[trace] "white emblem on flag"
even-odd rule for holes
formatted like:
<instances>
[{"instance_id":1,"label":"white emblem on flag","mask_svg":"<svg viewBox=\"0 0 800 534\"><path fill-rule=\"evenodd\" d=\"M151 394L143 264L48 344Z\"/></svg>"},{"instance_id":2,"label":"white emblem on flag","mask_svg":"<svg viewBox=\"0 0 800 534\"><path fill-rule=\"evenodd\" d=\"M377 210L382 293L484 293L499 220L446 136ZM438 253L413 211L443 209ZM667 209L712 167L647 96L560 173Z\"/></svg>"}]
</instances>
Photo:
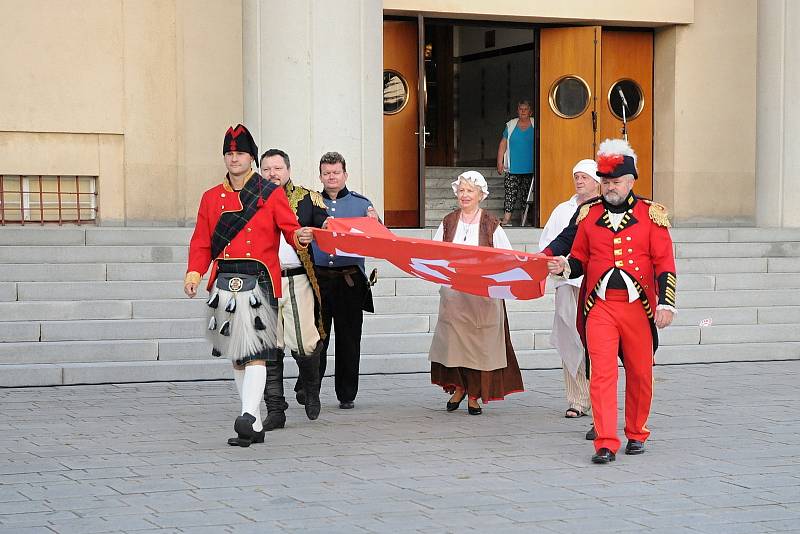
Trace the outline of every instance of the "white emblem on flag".
<instances>
[{"instance_id":1,"label":"white emblem on flag","mask_svg":"<svg viewBox=\"0 0 800 534\"><path fill-rule=\"evenodd\" d=\"M510 286L488 286L488 295L490 298L510 300L516 300L516 296L511 292Z\"/></svg>"},{"instance_id":2,"label":"white emblem on flag","mask_svg":"<svg viewBox=\"0 0 800 534\"><path fill-rule=\"evenodd\" d=\"M441 267L451 272L455 273L457 271L449 266L449 260L444 259L440 260L429 259L411 258L410 261L410 267L414 270L420 273L426 274L435 278L447 281L451 280L448 276L440 272L430 268L431 265Z\"/></svg>"},{"instance_id":3,"label":"white emblem on flag","mask_svg":"<svg viewBox=\"0 0 800 534\"><path fill-rule=\"evenodd\" d=\"M488 275L484 275L484 278L488 278L498 282L528 281L533 280L528 273L519 267L499 273Z\"/></svg>"}]
</instances>

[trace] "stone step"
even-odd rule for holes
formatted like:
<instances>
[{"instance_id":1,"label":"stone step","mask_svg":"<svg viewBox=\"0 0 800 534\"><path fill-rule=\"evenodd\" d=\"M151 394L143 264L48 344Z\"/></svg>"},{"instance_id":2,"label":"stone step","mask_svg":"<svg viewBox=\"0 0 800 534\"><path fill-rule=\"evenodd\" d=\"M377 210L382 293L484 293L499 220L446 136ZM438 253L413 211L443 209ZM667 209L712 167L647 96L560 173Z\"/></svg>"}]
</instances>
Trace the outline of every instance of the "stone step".
<instances>
[{"instance_id":1,"label":"stone step","mask_svg":"<svg viewBox=\"0 0 800 534\"><path fill-rule=\"evenodd\" d=\"M0 247L0 265L7 264L47 264L72 263L76 264L89 263L165 263L186 262L188 255L188 242L180 246L31 246L6 246Z\"/></svg>"},{"instance_id":2,"label":"stone step","mask_svg":"<svg viewBox=\"0 0 800 534\"><path fill-rule=\"evenodd\" d=\"M458 200L451 195L449 197L437 198L430 198L426 199L426 218L430 218L430 213L445 210L449 213L458 208ZM483 201L481 205L484 211L497 212L503 209L503 198L490 198Z\"/></svg>"},{"instance_id":3,"label":"stone step","mask_svg":"<svg viewBox=\"0 0 800 534\"><path fill-rule=\"evenodd\" d=\"M753 243L675 243L675 258L693 258L722 257L735 259L740 258L787 257L800 257L800 242L789 242L765 243L761 242Z\"/></svg>"},{"instance_id":4,"label":"stone step","mask_svg":"<svg viewBox=\"0 0 800 534\"><path fill-rule=\"evenodd\" d=\"M28 248L33 247L52 246L62 248L68 248L87 245L92 246L186 247L193 229L184 227L155 228L147 227L105 228L101 227L18 227L6 226L0 228L0 246L8 247L19 246ZM800 242L800 228L756 228L680 227L671 229L671 234L675 243L720 243L761 244L759 251L766 250L766 256L784 257L788 255L782 249L788 244ZM439 191L446 191L454 201L449 180L442 180L442 187L430 187L430 198L449 198L441 195ZM415 229L395 229L397 235L409 235ZM502 189L496 195L492 194L487 200L502 199ZM9 260L4 256L2 261L14 263L14 257ZM29 260L19 259L15 263L27 263ZM769 253L771 249L779 251L773 254ZM501 187L502 181L498 178L497 182Z\"/></svg>"},{"instance_id":5,"label":"stone step","mask_svg":"<svg viewBox=\"0 0 800 534\"><path fill-rule=\"evenodd\" d=\"M0 343L15 342L36 342L40 341L41 331L40 323L34 322L27 322L20 321L16 322L0 322Z\"/></svg>"},{"instance_id":6,"label":"stone step","mask_svg":"<svg viewBox=\"0 0 800 534\"><path fill-rule=\"evenodd\" d=\"M744 276L737 274L719 274L714 276L715 280L714 289L718 290L741 289L791 289L800 288L800 273L748 273ZM681 287L681 282L679 277L679 290Z\"/></svg>"},{"instance_id":7,"label":"stone step","mask_svg":"<svg viewBox=\"0 0 800 534\"><path fill-rule=\"evenodd\" d=\"M492 178L502 179L502 177L498 175L495 168L489 167L451 167L429 166L425 168L425 176L426 188L429 187L429 182L433 180L440 180L447 179L451 181L455 180L459 175L469 170L475 170L479 172L488 180Z\"/></svg>"},{"instance_id":8,"label":"stone step","mask_svg":"<svg viewBox=\"0 0 800 534\"><path fill-rule=\"evenodd\" d=\"M4 226L0 228L0 246L13 246L17 245L28 246L54 246L85 245L85 228L64 226L56 228L52 227L32 226L19 227L11 226Z\"/></svg>"},{"instance_id":9,"label":"stone step","mask_svg":"<svg viewBox=\"0 0 800 534\"><path fill-rule=\"evenodd\" d=\"M796 306L763 307L681 308L675 319L675 325L697 325L709 318L713 324L751 324L800 323L800 303ZM135 301L131 303L134 319L148 319L195 318L204 316L205 306L203 301L186 300L167 300ZM407 314L364 314L364 328L377 332L371 323L380 321L382 325L380 332L400 332L409 325L403 321L430 321L429 330L421 329L413 331L432 331L435 325L439 307L429 314L411 312ZM509 325L511 330L538 329L549 329L552 323L553 313L553 306L544 306L538 311L512 310L509 314Z\"/></svg>"},{"instance_id":10,"label":"stone step","mask_svg":"<svg viewBox=\"0 0 800 534\"><path fill-rule=\"evenodd\" d=\"M86 245L113 246L117 245L162 246L188 245L193 232L193 227L170 227L166 228L86 228Z\"/></svg>"},{"instance_id":11,"label":"stone step","mask_svg":"<svg viewBox=\"0 0 800 534\"><path fill-rule=\"evenodd\" d=\"M208 357L200 359L180 359L161 361L107 361L91 363L25 364L12 364L0 365L0 387L21 387L84 384L125 383L156 381L213 380L232 379L231 365L227 361ZM792 360L800 359L800 343L794 342L753 343L663 346L656 353L656 378L660 366L678 364L741 361ZM360 370L362 374L408 373L427 373L430 368L426 352L390 356L380 355L364 355L361 359ZM521 369L556 369L561 367L560 359L554 350L518 350L517 357ZM335 360L329 357L323 388L333 388L331 376L335 370ZM288 380L297 377L296 366L292 358L286 358L284 374ZM533 388L536 384L526 384L527 389Z\"/></svg>"},{"instance_id":12,"label":"stone step","mask_svg":"<svg viewBox=\"0 0 800 534\"><path fill-rule=\"evenodd\" d=\"M84 245L80 243L69 243L46 245L26 245L23 238L0 248L0 262L11 265L41 264L27 276L33 277L37 273L47 273L47 264L75 264L70 272L71 279L80 279L80 265L87 265L87 270L93 270L88 276L95 280L99 275L96 264L112 263L184 263L186 258L188 241L187 232L175 232L182 229L164 229L162 238L141 237L139 229L118 229L106 239L98 239L99 242L118 242L112 245ZM790 272L798 272L797 258L800 254L800 231L797 241L777 241L764 229L747 229L752 233L756 233L765 240L758 242L743 242L725 241L725 236L731 237L735 229L699 229L680 228L672 230L677 257L687 259L722 258L734 258L738 261L763 258L774 258L785 263ZM538 244L541 229L512 227L505 229L516 248ZM398 236L431 239L432 229L394 229ZM441 199L452 204L446 209L436 209L427 217L437 226L441 219L455 207L455 199ZM494 199L498 206L488 208L498 216L501 210L502 199ZM2 274L1 280L10 280L15 276L12 272ZM9 229L0 229L0 236L4 235ZM151 243L149 241L162 241L167 244ZM775 262L777 270L782 262ZM22 267L13 267L19 272Z\"/></svg>"},{"instance_id":13,"label":"stone step","mask_svg":"<svg viewBox=\"0 0 800 534\"><path fill-rule=\"evenodd\" d=\"M452 183L457 177L459 173L440 173L426 178L425 185L426 196L430 191L447 190L452 196ZM483 175L486 179L488 187L490 191L490 195L498 191L502 191L504 183L504 178L499 176L495 173L488 175Z\"/></svg>"},{"instance_id":14,"label":"stone step","mask_svg":"<svg viewBox=\"0 0 800 534\"><path fill-rule=\"evenodd\" d=\"M117 340L186 339L203 338L207 324L204 309L198 307L191 316L180 318L109 320L49 321L34 322L28 321L0 322L0 343L29 341L34 342ZM396 333L431 333L432 317L424 315L384 316L370 314L364 317L363 331L364 335L378 335ZM549 327L543 318L538 324ZM525 325L520 322L520 329Z\"/></svg>"},{"instance_id":15,"label":"stone step","mask_svg":"<svg viewBox=\"0 0 800 534\"><path fill-rule=\"evenodd\" d=\"M17 290L20 301L75 301L98 300L129 300L152 299L186 299L183 289L182 279L173 281L135 281L72 282L68 284L57 282L21 282L17 284ZM205 299L207 295L204 283L198 290L198 298Z\"/></svg>"},{"instance_id":16,"label":"stone step","mask_svg":"<svg viewBox=\"0 0 800 534\"><path fill-rule=\"evenodd\" d=\"M33 264L23 264L7 263L0 268L0 282L6 281L17 282L34 282L55 281L62 282L85 281L104 281L107 276L105 263L76 263L55 264L51 263Z\"/></svg>"},{"instance_id":17,"label":"stone step","mask_svg":"<svg viewBox=\"0 0 800 534\"><path fill-rule=\"evenodd\" d=\"M127 340L149 340L177 338L181 339L199 337L204 335L207 322L205 318L191 318L189 319L166 319L162 320L140 319L122 320L62 321L45 322L41 324L41 342L76 341Z\"/></svg>"},{"instance_id":18,"label":"stone step","mask_svg":"<svg viewBox=\"0 0 800 534\"><path fill-rule=\"evenodd\" d=\"M130 319L132 315L132 301L120 300L96 301L60 301L47 300L43 301L11 302L0 302L0 321L40 321L108 319Z\"/></svg>"},{"instance_id":19,"label":"stone step","mask_svg":"<svg viewBox=\"0 0 800 534\"><path fill-rule=\"evenodd\" d=\"M423 353L427 354L433 337L432 333L412 333L366 334L362 335L361 355L382 355L389 357L406 354ZM158 358L163 360L186 359L193 359L211 354L211 345L206 339L193 337L184 339L165 339L159 340ZM552 348L549 341L550 330L526 330L511 331L512 343L516 351L529 351L548 350ZM660 332L660 342L661 346L684 345L697 345L701 343L701 328L697 326L672 326ZM335 329L328 350L328 355L335 355ZM766 327L781 327L789 325L766 325ZM773 329L774 335L778 335L779 329ZM749 328L758 328L755 325Z\"/></svg>"},{"instance_id":20,"label":"stone step","mask_svg":"<svg viewBox=\"0 0 800 534\"><path fill-rule=\"evenodd\" d=\"M106 279L109 281L163 281L182 282L184 278L187 267L186 263L109 263L106 267Z\"/></svg>"},{"instance_id":21,"label":"stone step","mask_svg":"<svg viewBox=\"0 0 800 534\"><path fill-rule=\"evenodd\" d=\"M711 308L720 307L751 307L794 306L800 303L800 289L786 289L782 290L776 289L748 290L737 290L695 291L687 291L678 295L678 309L685 309L707 307Z\"/></svg>"},{"instance_id":22,"label":"stone step","mask_svg":"<svg viewBox=\"0 0 800 534\"><path fill-rule=\"evenodd\" d=\"M18 299L18 288L16 283L12 282L0 282L0 302L4 302L15 301Z\"/></svg>"},{"instance_id":23,"label":"stone step","mask_svg":"<svg viewBox=\"0 0 800 534\"><path fill-rule=\"evenodd\" d=\"M22 363L27 364L77 362L103 362L156 360L158 356L158 342L154 340L125 340L91 341L75 341L43 342L32 343L20 342L0 343L0 361L4 364L15 364Z\"/></svg>"}]
</instances>

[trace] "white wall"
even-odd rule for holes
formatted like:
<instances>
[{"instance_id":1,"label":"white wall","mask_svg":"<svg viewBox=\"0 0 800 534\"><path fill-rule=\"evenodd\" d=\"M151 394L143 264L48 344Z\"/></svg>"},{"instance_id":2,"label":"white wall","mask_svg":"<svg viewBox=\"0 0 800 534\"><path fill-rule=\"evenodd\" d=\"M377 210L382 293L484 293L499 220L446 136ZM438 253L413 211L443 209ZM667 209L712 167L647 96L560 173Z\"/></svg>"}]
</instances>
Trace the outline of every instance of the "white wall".
<instances>
[{"instance_id":1,"label":"white wall","mask_svg":"<svg viewBox=\"0 0 800 534\"><path fill-rule=\"evenodd\" d=\"M791 0L760 0L758 6L757 134L756 173L757 224L761 226L780 227L800 227L800 101L795 97L800 91L800 40L796 37L800 28L800 4Z\"/></svg>"},{"instance_id":2,"label":"white wall","mask_svg":"<svg viewBox=\"0 0 800 534\"><path fill-rule=\"evenodd\" d=\"M261 153L268 148L281 148L291 156L294 182L319 189L318 164L320 156L327 151L338 151L346 158L349 177L347 186L368 196L382 212L383 196L383 119L382 113L383 15L381 0L297 0L290 2L275 0L245 0L243 9L245 81L245 121L253 132Z\"/></svg>"}]
</instances>

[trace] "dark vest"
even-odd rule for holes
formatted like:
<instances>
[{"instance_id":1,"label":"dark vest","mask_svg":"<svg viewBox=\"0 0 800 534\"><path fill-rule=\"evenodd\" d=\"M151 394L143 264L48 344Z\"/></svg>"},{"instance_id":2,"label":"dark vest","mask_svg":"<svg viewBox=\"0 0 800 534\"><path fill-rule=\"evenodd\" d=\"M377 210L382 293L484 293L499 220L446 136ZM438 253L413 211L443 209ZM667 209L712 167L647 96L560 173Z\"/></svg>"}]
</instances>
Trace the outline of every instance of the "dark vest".
<instances>
[{"instance_id":1,"label":"dark vest","mask_svg":"<svg viewBox=\"0 0 800 534\"><path fill-rule=\"evenodd\" d=\"M479 246L493 247L493 235L499 224L499 219L489 213L485 210L482 210L479 226ZM448 242L452 242L457 228L459 219L462 211L458 209L443 217L443 241Z\"/></svg>"}]
</instances>

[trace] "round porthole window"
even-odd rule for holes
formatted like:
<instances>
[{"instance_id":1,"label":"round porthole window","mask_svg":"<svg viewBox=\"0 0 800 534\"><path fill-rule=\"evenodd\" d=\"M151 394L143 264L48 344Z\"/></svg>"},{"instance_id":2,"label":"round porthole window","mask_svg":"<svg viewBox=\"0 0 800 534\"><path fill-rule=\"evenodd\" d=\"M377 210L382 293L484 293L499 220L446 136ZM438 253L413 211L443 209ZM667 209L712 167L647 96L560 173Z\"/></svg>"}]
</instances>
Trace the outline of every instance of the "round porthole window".
<instances>
[{"instance_id":1,"label":"round porthole window","mask_svg":"<svg viewBox=\"0 0 800 534\"><path fill-rule=\"evenodd\" d=\"M626 120L631 120L637 117L641 112L644 106L644 100L641 88L635 81L628 79L622 79L613 84L609 90L608 99L609 108L614 116L621 120L623 117L623 107Z\"/></svg>"},{"instance_id":2,"label":"round porthole window","mask_svg":"<svg viewBox=\"0 0 800 534\"><path fill-rule=\"evenodd\" d=\"M401 74L392 70L385 70L383 74L383 100L384 114L394 114L399 112L404 108L408 101L409 96L408 89L408 84Z\"/></svg>"},{"instance_id":3,"label":"round porthole window","mask_svg":"<svg viewBox=\"0 0 800 534\"><path fill-rule=\"evenodd\" d=\"M588 84L580 77L572 75L568 75L560 78L553 84L549 96L549 104L554 113L564 118L575 118L581 115L588 109L591 95Z\"/></svg>"}]
</instances>

